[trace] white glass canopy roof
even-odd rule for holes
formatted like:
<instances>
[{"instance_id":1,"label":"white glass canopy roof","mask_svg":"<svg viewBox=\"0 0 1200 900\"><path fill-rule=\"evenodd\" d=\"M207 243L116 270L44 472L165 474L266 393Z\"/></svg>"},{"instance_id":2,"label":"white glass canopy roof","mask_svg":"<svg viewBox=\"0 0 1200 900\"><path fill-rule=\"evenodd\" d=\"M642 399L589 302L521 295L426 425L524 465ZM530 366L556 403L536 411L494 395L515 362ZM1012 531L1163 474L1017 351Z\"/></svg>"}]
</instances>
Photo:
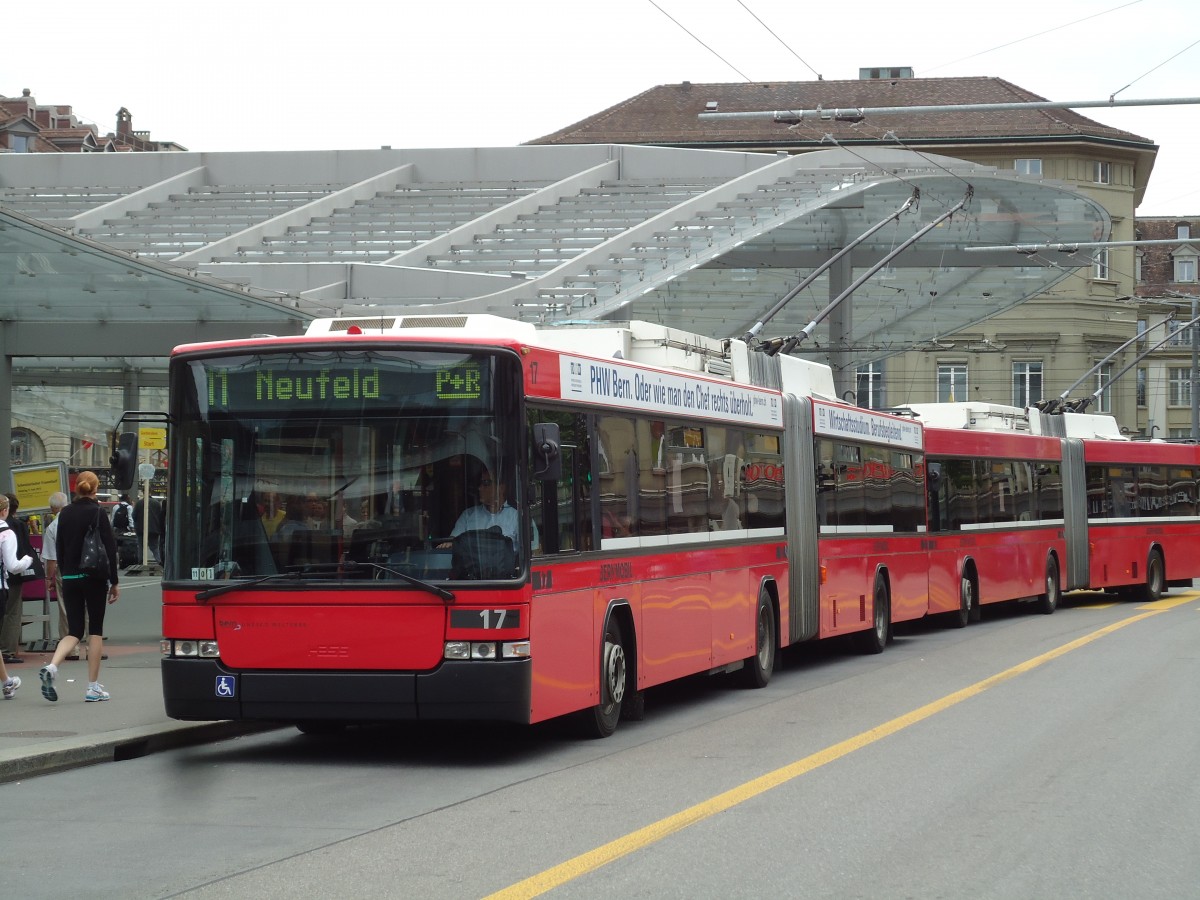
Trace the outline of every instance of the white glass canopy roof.
<instances>
[{"instance_id":1,"label":"white glass canopy roof","mask_svg":"<svg viewBox=\"0 0 1200 900\"><path fill-rule=\"evenodd\" d=\"M791 335L899 245L971 194L970 202L869 278L796 350L846 366L917 348L1041 293L1091 260L1084 253L1051 257L1011 252L968 252L968 247L1090 242L1107 238L1111 226L1103 207L1062 185L943 157L895 149L820 151L796 156L608 145L460 149L242 153L0 154L0 330L17 385L52 358L85 380L107 371L163 367L172 345L259 332L295 333L316 316L432 311L487 312L536 321L643 318L713 337L740 337L809 273L874 225L894 217L803 291L761 329L760 339ZM13 394L14 412L24 414L19 390ZM919 202L896 214L918 192Z\"/></svg>"}]
</instances>

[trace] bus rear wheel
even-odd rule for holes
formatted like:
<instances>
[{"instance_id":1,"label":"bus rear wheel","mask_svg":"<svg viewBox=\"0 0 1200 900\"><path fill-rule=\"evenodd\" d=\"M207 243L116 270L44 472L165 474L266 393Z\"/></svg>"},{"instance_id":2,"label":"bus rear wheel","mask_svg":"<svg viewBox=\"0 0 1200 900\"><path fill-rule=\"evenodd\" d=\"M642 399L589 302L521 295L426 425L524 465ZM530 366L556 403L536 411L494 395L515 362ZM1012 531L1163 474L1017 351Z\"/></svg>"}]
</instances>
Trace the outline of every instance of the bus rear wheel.
<instances>
[{"instance_id":1,"label":"bus rear wheel","mask_svg":"<svg viewBox=\"0 0 1200 900\"><path fill-rule=\"evenodd\" d=\"M1146 579L1145 583L1134 588L1133 594L1137 600L1143 602L1151 602L1160 599L1165 592L1165 566L1161 552L1157 549L1150 552L1146 568Z\"/></svg>"},{"instance_id":2,"label":"bus rear wheel","mask_svg":"<svg viewBox=\"0 0 1200 900\"><path fill-rule=\"evenodd\" d=\"M1055 557L1049 557L1046 564L1045 585L1045 593L1038 596L1037 607L1038 611L1044 614L1051 614L1056 610L1061 598L1061 590L1058 565Z\"/></svg>"},{"instance_id":3,"label":"bus rear wheel","mask_svg":"<svg viewBox=\"0 0 1200 900\"><path fill-rule=\"evenodd\" d=\"M743 685L750 688L763 688L769 683L774 669L777 645L774 611L770 596L766 590L760 590L756 614L756 650L755 655L747 659L741 672Z\"/></svg>"},{"instance_id":4,"label":"bus rear wheel","mask_svg":"<svg viewBox=\"0 0 1200 900\"><path fill-rule=\"evenodd\" d=\"M964 573L960 579L960 605L958 610L945 614L947 624L954 628L965 628L969 622L978 621L978 602L975 591L974 583L968 575Z\"/></svg>"},{"instance_id":5,"label":"bus rear wheel","mask_svg":"<svg viewBox=\"0 0 1200 900\"><path fill-rule=\"evenodd\" d=\"M890 600L887 587L882 576L876 576L873 594L873 623L870 629L856 635L858 646L861 652L868 654L882 653L886 646L890 633Z\"/></svg>"},{"instance_id":6,"label":"bus rear wheel","mask_svg":"<svg viewBox=\"0 0 1200 900\"><path fill-rule=\"evenodd\" d=\"M628 669L621 626L614 616L610 616L606 625L599 662L600 672L600 703L580 713L581 732L587 737L604 738L614 733L620 718L627 685Z\"/></svg>"}]
</instances>

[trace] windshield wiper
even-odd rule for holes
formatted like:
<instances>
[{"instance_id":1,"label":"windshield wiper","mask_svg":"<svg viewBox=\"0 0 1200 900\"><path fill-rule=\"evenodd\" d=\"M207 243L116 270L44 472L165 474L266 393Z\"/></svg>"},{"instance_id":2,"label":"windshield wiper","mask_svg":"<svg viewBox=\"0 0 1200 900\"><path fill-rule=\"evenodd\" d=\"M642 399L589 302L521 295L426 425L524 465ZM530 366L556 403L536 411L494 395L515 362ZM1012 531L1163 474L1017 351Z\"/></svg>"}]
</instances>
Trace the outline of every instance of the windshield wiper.
<instances>
[{"instance_id":1,"label":"windshield wiper","mask_svg":"<svg viewBox=\"0 0 1200 900\"><path fill-rule=\"evenodd\" d=\"M254 587L258 585L283 579L300 580L311 575L320 575L354 571L358 569L370 569L385 572L409 584L423 589L433 594L447 603L453 602L456 598L453 592L400 571L379 564L368 562L347 561L339 563L312 564L292 567L286 572L271 574L243 581L232 581L198 592L194 598L199 601L205 601L235 590Z\"/></svg>"},{"instance_id":2,"label":"windshield wiper","mask_svg":"<svg viewBox=\"0 0 1200 900\"><path fill-rule=\"evenodd\" d=\"M267 582L283 579L292 579L299 580L303 574L298 568L297 570L271 574L247 580L228 581L220 585L200 591L195 596L196 601L204 601L234 590L252 587Z\"/></svg>"},{"instance_id":3,"label":"windshield wiper","mask_svg":"<svg viewBox=\"0 0 1200 900\"><path fill-rule=\"evenodd\" d=\"M352 571L358 568L367 568L387 573L407 583L425 590L433 594L448 603L453 602L456 598L455 594L449 590L416 577L380 564L369 562L348 561L337 565L342 569Z\"/></svg>"}]
</instances>

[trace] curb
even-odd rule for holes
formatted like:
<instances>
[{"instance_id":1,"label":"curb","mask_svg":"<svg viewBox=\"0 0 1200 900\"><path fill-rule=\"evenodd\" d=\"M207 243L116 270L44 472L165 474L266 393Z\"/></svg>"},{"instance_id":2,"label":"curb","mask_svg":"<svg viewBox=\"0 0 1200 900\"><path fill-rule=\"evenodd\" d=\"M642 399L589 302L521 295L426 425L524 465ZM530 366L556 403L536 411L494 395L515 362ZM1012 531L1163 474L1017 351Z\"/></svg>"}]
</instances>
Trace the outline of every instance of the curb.
<instances>
[{"instance_id":1,"label":"curb","mask_svg":"<svg viewBox=\"0 0 1200 900\"><path fill-rule=\"evenodd\" d=\"M0 784L103 762L115 762L139 758L156 752L224 740L281 728L278 723L219 721L199 723L170 723L166 725L144 726L112 731L101 735L78 737L40 744L37 752L6 751L0 754Z\"/></svg>"}]
</instances>

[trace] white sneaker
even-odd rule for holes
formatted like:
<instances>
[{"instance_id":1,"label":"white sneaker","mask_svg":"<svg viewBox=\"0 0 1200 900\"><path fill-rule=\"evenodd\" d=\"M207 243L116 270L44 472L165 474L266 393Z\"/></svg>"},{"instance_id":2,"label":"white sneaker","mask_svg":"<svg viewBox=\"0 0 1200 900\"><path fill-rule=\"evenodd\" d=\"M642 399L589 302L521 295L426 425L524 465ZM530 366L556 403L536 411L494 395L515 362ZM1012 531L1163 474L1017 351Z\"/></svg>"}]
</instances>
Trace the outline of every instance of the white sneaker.
<instances>
[{"instance_id":1,"label":"white sneaker","mask_svg":"<svg viewBox=\"0 0 1200 900\"><path fill-rule=\"evenodd\" d=\"M111 695L104 689L103 685L98 684L88 688L85 697L85 702L93 702L108 701Z\"/></svg>"},{"instance_id":2,"label":"white sneaker","mask_svg":"<svg viewBox=\"0 0 1200 900\"><path fill-rule=\"evenodd\" d=\"M22 682L18 676L12 676L3 684L2 691L3 699L7 700L12 699Z\"/></svg>"}]
</instances>

